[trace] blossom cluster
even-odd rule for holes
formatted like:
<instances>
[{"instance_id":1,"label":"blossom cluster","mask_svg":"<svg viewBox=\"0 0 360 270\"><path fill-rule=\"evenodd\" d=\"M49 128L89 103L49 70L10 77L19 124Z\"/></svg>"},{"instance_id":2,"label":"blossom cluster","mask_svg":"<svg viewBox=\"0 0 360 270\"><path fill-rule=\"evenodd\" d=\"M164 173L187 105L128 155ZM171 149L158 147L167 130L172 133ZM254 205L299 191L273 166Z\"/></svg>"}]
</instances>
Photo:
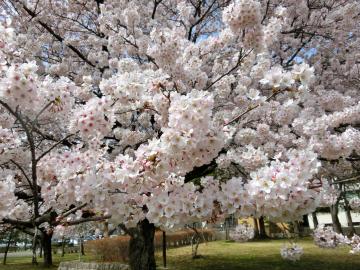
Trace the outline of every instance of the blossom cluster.
<instances>
[{"instance_id":1,"label":"blossom cluster","mask_svg":"<svg viewBox=\"0 0 360 270\"><path fill-rule=\"evenodd\" d=\"M295 65L291 71L284 71L282 67L278 66L273 67L266 73L264 77L260 82L265 85L268 85L276 89L283 89L293 87L295 82L297 81L301 83L301 88L307 89L313 82L315 77L314 72L314 68L305 63Z\"/></svg>"},{"instance_id":2,"label":"blossom cluster","mask_svg":"<svg viewBox=\"0 0 360 270\"><path fill-rule=\"evenodd\" d=\"M356 211L360 211L360 199L358 198L352 198L349 202L349 204L352 210Z\"/></svg>"},{"instance_id":3,"label":"blossom cluster","mask_svg":"<svg viewBox=\"0 0 360 270\"><path fill-rule=\"evenodd\" d=\"M1 88L0 93L0 97L4 99L8 102L15 107L18 106L31 107L35 106L38 96L38 87L36 84L38 75L36 74L37 66L34 61L29 63L12 65L6 70L6 74L4 78L1 78L0 82Z\"/></svg>"},{"instance_id":4,"label":"blossom cluster","mask_svg":"<svg viewBox=\"0 0 360 270\"><path fill-rule=\"evenodd\" d=\"M261 20L260 5L259 1L251 0L237 0L226 8L223 13L223 19L225 23L229 25L230 29L235 32L240 31L245 28L251 28L259 26Z\"/></svg>"},{"instance_id":5,"label":"blossom cluster","mask_svg":"<svg viewBox=\"0 0 360 270\"><path fill-rule=\"evenodd\" d=\"M349 243L350 242L349 244L351 248L350 252L351 254L355 254L360 253L360 237L359 235L355 235L350 239Z\"/></svg>"},{"instance_id":6,"label":"blossom cluster","mask_svg":"<svg viewBox=\"0 0 360 270\"><path fill-rule=\"evenodd\" d=\"M216 131L212 118L213 98L208 93L195 90L184 96L177 94L172 95L171 105L169 109L169 114L168 127L163 127L163 134L160 139L162 148L159 152L159 157L162 162L167 162L170 166L169 171L175 171L179 172L184 171L188 172L193 168L209 163L217 154L221 149L223 145L222 134L221 130Z\"/></svg>"},{"instance_id":7,"label":"blossom cluster","mask_svg":"<svg viewBox=\"0 0 360 270\"><path fill-rule=\"evenodd\" d=\"M325 207L333 205L337 202L340 195L341 191L333 185L330 185L328 181L325 179L324 178L321 182L321 188L319 193L319 197L320 203L318 204L322 207Z\"/></svg>"},{"instance_id":8,"label":"blossom cluster","mask_svg":"<svg viewBox=\"0 0 360 270\"><path fill-rule=\"evenodd\" d=\"M272 1L265 5L259 0L203 1L201 7L196 8L188 1L168 1L124 1L108 0L101 4L96 1L55 1L56 8L48 1L23 1L15 6L21 16L13 16L3 5L5 17L12 17L13 21L0 23L0 167L11 171L3 174L0 191L5 199L0 205L0 219L6 216L31 220L38 218L32 210L38 202L18 200L13 196L17 187L24 184L26 175L40 187L26 191L41 196L40 215L50 207L60 214L71 206L84 203L96 213L111 214L112 221L132 227L145 218L161 228L176 228L190 222L209 220L218 221L230 214L237 216L268 216L271 220L294 221L323 205L332 205L338 198L338 190L324 182L321 188L313 180L326 173L332 177L352 169L350 156L360 153L358 127L360 107L358 91L359 56L357 16L359 9L356 0L329 8L320 1ZM297 260L301 248L292 246L283 249L284 257ZM331 232L319 230L316 234L331 240ZM197 170L205 165L207 176L197 176ZM328 164L328 160L337 160L339 165ZM358 202L351 201L352 208L358 208ZM15 49L17 58L8 52Z\"/></svg>"},{"instance_id":9,"label":"blossom cluster","mask_svg":"<svg viewBox=\"0 0 360 270\"><path fill-rule=\"evenodd\" d=\"M19 137L18 133L7 128L2 128L0 125L0 139L1 137L0 144L0 155L1 153L3 159L6 160L6 158L10 159L15 150L16 153L16 148L20 146L21 144L21 140Z\"/></svg>"},{"instance_id":10,"label":"blossom cluster","mask_svg":"<svg viewBox=\"0 0 360 270\"><path fill-rule=\"evenodd\" d=\"M294 261L299 261L304 252L302 247L294 243L290 244L292 245L286 245L280 249L280 253L281 257L285 260Z\"/></svg>"},{"instance_id":11,"label":"blossom cluster","mask_svg":"<svg viewBox=\"0 0 360 270\"><path fill-rule=\"evenodd\" d=\"M271 219L278 220L294 220L298 219L305 214L311 209L315 210L317 206L316 197L317 199L317 192L311 188L311 181L313 176L317 172L320 165L317 159L317 156L311 149L297 151L290 151L287 153L288 161L284 162L278 160L271 162L269 166L265 166L250 174L251 180L244 186L248 192L250 197L256 205L256 215L268 215Z\"/></svg>"},{"instance_id":12,"label":"blossom cluster","mask_svg":"<svg viewBox=\"0 0 360 270\"><path fill-rule=\"evenodd\" d=\"M10 20L5 20L7 21L2 21L0 24L0 71L1 71L6 60L7 56L8 53L14 49L15 43L15 29L10 26L11 22Z\"/></svg>"},{"instance_id":13,"label":"blossom cluster","mask_svg":"<svg viewBox=\"0 0 360 270\"><path fill-rule=\"evenodd\" d=\"M48 118L47 119L52 121L56 120L61 121L72 116L73 109L75 102L75 96L79 88L69 79L65 77L61 77L57 79L48 76L42 79L39 78L39 66L33 61L27 63L10 65L3 70L4 73L0 80L1 89L0 90L0 97L12 107L19 107L30 116L37 116L37 120Z\"/></svg>"},{"instance_id":14,"label":"blossom cluster","mask_svg":"<svg viewBox=\"0 0 360 270\"><path fill-rule=\"evenodd\" d=\"M114 119L110 108L111 104L111 100L105 97L101 98L93 98L87 102L85 106L80 110L74 113L73 117L73 121L71 124L70 130L74 132L80 131L81 135L85 138L89 138L94 137L101 135L102 137L108 134L111 130L113 123Z\"/></svg>"},{"instance_id":15,"label":"blossom cluster","mask_svg":"<svg viewBox=\"0 0 360 270\"><path fill-rule=\"evenodd\" d=\"M313 177L317 172L320 165L317 159L317 155L310 149L298 151L289 151L287 154L287 161L276 160L250 173L250 180L234 177L224 183L220 186L221 191L218 198L223 212L229 214L235 214L242 217L257 216L267 215L270 219L275 220L287 221L301 219L302 216L314 210L323 202L321 198L322 194L327 194L325 189L313 188Z\"/></svg>"},{"instance_id":16,"label":"blossom cluster","mask_svg":"<svg viewBox=\"0 0 360 270\"><path fill-rule=\"evenodd\" d=\"M230 235L229 235L231 239L237 242L246 242L254 238L254 228L251 226L247 224L240 224L236 226L234 230L230 232Z\"/></svg>"},{"instance_id":17,"label":"blossom cluster","mask_svg":"<svg viewBox=\"0 0 360 270\"><path fill-rule=\"evenodd\" d=\"M0 215L1 217L8 216L9 214L9 210L14 208L14 206L16 203L16 198L14 195L15 187L15 183L12 176L8 175L4 181L0 181L0 195L3 199L3 201L0 205Z\"/></svg>"},{"instance_id":18,"label":"blossom cluster","mask_svg":"<svg viewBox=\"0 0 360 270\"><path fill-rule=\"evenodd\" d=\"M347 238L341 234L335 232L332 227L326 227L323 225L319 225L314 231L313 236L315 245L316 245L322 248L335 248L340 245L345 244L349 241L348 240Z\"/></svg>"},{"instance_id":19,"label":"blossom cluster","mask_svg":"<svg viewBox=\"0 0 360 270\"><path fill-rule=\"evenodd\" d=\"M221 193L219 194L218 201L220 202L222 211L228 214L234 214L239 215L239 211L241 208L241 216L249 216L255 213L255 209L254 205L249 197L248 193L244 188L244 182L242 178L234 177L229 180L221 184Z\"/></svg>"},{"instance_id":20,"label":"blossom cluster","mask_svg":"<svg viewBox=\"0 0 360 270\"><path fill-rule=\"evenodd\" d=\"M268 160L268 156L266 152L265 154L260 148L257 149L250 144L245 147L243 147L235 149L230 149L226 154L219 157L218 162L219 164L226 162L227 165L229 162L233 162L240 165L242 167L248 171L253 171L267 164Z\"/></svg>"},{"instance_id":21,"label":"blossom cluster","mask_svg":"<svg viewBox=\"0 0 360 270\"><path fill-rule=\"evenodd\" d=\"M324 225L320 225L319 227L314 230L314 241L316 245L322 248L335 248L341 245L347 245L351 248L350 251L351 254L356 254L360 252L360 236L355 234L350 238L339 233L334 232L332 228L330 227L325 227Z\"/></svg>"}]
</instances>

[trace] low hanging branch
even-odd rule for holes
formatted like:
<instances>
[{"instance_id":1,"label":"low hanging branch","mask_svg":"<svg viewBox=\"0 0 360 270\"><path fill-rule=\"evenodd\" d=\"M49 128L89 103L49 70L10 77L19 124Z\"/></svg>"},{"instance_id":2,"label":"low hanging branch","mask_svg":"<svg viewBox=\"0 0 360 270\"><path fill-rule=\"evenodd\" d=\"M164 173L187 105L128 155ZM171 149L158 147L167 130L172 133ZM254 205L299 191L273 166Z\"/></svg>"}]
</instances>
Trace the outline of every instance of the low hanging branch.
<instances>
[{"instance_id":1,"label":"low hanging branch","mask_svg":"<svg viewBox=\"0 0 360 270\"><path fill-rule=\"evenodd\" d=\"M106 215L102 216L94 217L80 219L66 222L62 223L61 224L65 226L71 226L92 221L102 221L111 218L111 215Z\"/></svg>"}]
</instances>

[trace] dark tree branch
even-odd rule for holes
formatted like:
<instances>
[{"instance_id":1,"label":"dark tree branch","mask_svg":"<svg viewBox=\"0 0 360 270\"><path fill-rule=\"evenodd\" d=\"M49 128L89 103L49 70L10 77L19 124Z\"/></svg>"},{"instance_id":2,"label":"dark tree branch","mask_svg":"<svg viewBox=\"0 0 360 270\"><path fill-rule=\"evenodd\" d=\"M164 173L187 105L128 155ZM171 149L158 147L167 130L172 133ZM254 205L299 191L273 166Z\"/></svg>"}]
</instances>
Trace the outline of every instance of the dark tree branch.
<instances>
[{"instance_id":1,"label":"dark tree branch","mask_svg":"<svg viewBox=\"0 0 360 270\"><path fill-rule=\"evenodd\" d=\"M111 218L111 215L106 215L104 216L92 217L88 218L84 218L77 220L65 222L59 224L62 224L66 226L71 226L76 225L87 222L94 221L100 221L105 220Z\"/></svg>"},{"instance_id":2,"label":"dark tree branch","mask_svg":"<svg viewBox=\"0 0 360 270\"><path fill-rule=\"evenodd\" d=\"M38 23L48 32L56 39L60 42L64 43L64 38L62 37L58 34L48 25L42 21L41 20L37 20ZM71 50L81 59L89 65L95 68L96 66L87 59L84 54L77 49L77 48L70 44L66 44L67 47ZM32 18L36 18L37 16L37 14L28 8L26 5L22 4L23 8Z\"/></svg>"},{"instance_id":3,"label":"dark tree branch","mask_svg":"<svg viewBox=\"0 0 360 270\"><path fill-rule=\"evenodd\" d=\"M22 167L22 166L15 161L11 159L10 158L10 162L11 162L18 167L18 168L22 173L26 179L31 189L33 188L32 185L31 181Z\"/></svg>"},{"instance_id":4,"label":"dark tree branch","mask_svg":"<svg viewBox=\"0 0 360 270\"><path fill-rule=\"evenodd\" d=\"M41 159L42 158L50 152L59 145L61 144L69 138L74 135L76 134L70 134L68 135L64 138L53 145L39 156L37 157L36 162L39 162Z\"/></svg>"}]
</instances>

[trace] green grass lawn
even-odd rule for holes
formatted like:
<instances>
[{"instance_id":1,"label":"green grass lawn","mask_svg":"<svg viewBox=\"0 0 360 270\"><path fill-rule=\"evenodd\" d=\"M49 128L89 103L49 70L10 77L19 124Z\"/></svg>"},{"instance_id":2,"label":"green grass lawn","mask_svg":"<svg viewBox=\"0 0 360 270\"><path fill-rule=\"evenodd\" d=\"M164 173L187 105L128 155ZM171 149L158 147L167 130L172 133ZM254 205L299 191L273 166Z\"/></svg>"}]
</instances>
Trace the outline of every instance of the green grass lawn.
<instances>
[{"instance_id":1,"label":"green grass lawn","mask_svg":"<svg viewBox=\"0 0 360 270\"><path fill-rule=\"evenodd\" d=\"M274 270L290 270L294 269L309 270L355 270L360 269L360 255L353 255L349 254L349 249L345 248L334 249L332 250L319 248L314 245L311 240L301 240L297 242L304 248L304 254L299 262L292 262L284 261L280 255L280 249L286 240L270 240L268 241L262 241L246 243L235 243L220 241L204 244L199 247L199 254L204 256L201 258L192 260L189 255L191 252L191 248L187 247L170 250L168 253L168 268L179 270L219 270L223 269L230 270L265 270L269 269Z\"/></svg>"},{"instance_id":2,"label":"green grass lawn","mask_svg":"<svg viewBox=\"0 0 360 270\"><path fill-rule=\"evenodd\" d=\"M199 254L203 256L196 260L191 259L191 247L176 248L168 250L168 269L185 270L239 270L243 269L250 270L265 270L269 269L276 270L291 270L295 269L308 270L355 270L360 269L360 255L350 255L347 248L342 248L331 250L325 250L314 246L311 240L300 240L299 243L304 247L304 254L300 262L288 262L281 259L279 251L286 240L270 240L268 241L262 241L246 243L235 243L222 241L212 242L200 245L199 250ZM0 269L9 270L25 270L44 269L40 266L36 267L30 265L31 258L26 257L20 258L8 258L8 265L4 266L0 264ZM70 254L62 258L58 255L54 255L54 261L56 265L62 260L78 260L78 254ZM158 252L157 257L158 264L160 269L162 265L161 254ZM92 259L85 256L82 260L87 261Z\"/></svg>"},{"instance_id":3,"label":"green grass lawn","mask_svg":"<svg viewBox=\"0 0 360 270\"><path fill-rule=\"evenodd\" d=\"M57 269L60 262L63 261L68 261L79 260L79 255L74 253L72 254L66 254L64 258L59 255L53 255L53 257L54 267L48 268L43 268L42 265L42 258L38 258L38 265L34 267L31 263L31 257L8 257L7 260L7 265L2 265L2 258L0 261L0 269L9 270L28 270L53 269ZM86 257L82 256L82 261L89 261L90 259L89 257L85 256Z\"/></svg>"}]
</instances>

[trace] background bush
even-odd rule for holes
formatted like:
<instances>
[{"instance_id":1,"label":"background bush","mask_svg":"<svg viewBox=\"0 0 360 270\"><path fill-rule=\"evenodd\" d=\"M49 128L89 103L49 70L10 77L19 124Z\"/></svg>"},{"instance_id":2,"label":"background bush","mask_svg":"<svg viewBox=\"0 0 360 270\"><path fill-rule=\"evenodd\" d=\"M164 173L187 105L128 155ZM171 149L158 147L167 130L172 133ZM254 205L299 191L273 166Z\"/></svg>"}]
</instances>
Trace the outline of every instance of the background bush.
<instances>
[{"instance_id":1,"label":"background bush","mask_svg":"<svg viewBox=\"0 0 360 270\"><path fill-rule=\"evenodd\" d=\"M105 238L97 240L93 240L85 242L85 253L90 254L95 257L98 261L105 262L118 262L116 261L124 262L128 262L128 256L129 236L119 236L111 238ZM187 245L191 245L191 240L195 233L189 229L166 234L167 248L183 246ZM201 242L214 240L214 234L213 230L206 229L202 230L198 229L201 237ZM162 231L157 231L155 234L155 249L162 249Z\"/></svg>"}]
</instances>

